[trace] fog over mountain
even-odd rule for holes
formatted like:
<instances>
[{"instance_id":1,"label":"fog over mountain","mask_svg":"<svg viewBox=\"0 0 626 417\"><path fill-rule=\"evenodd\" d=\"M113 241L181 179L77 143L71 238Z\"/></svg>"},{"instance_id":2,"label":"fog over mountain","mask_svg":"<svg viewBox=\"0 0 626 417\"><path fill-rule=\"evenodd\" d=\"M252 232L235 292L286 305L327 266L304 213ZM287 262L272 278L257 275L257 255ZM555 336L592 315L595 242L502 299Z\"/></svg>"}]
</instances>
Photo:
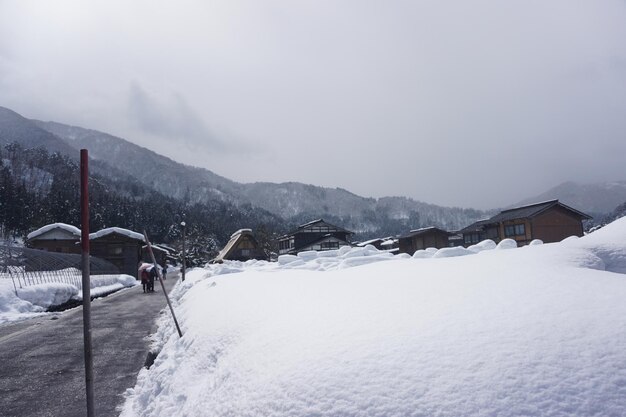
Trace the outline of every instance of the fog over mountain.
<instances>
[{"instance_id":1,"label":"fog over mountain","mask_svg":"<svg viewBox=\"0 0 626 417\"><path fill-rule=\"evenodd\" d=\"M618 206L626 201L626 181L614 181L612 182L607 182L588 184L581 184L573 182L566 182L554 187L539 195L522 200L515 205L529 204L534 202L558 199L565 204L583 211L591 215L600 215L610 213Z\"/></svg>"},{"instance_id":2,"label":"fog over mountain","mask_svg":"<svg viewBox=\"0 0 626 417\"><path fill-rule=\"evenodd\" d=\"M195 202L204 202L217 199L240 205L247 204L262 208L283 218L297 223L320 217L341 221L346 226L361 234L380 232L388 234L398 234L420 226L435 225L451 229L457 229L485 215L484 211L469 209L442 207L402 197L364 198L343 189L322 187L294 182L278 183L259 182L244 184L226 179L208 170L184 165L117 137L93 130L52 122L32 121L38 126L63 139L76 149L88 148L93 158L105 161L114 168L121 170L162 193L178 199L190 198ZM243 163L240 169L248 169Z\"/></svg>"}]
</instances>

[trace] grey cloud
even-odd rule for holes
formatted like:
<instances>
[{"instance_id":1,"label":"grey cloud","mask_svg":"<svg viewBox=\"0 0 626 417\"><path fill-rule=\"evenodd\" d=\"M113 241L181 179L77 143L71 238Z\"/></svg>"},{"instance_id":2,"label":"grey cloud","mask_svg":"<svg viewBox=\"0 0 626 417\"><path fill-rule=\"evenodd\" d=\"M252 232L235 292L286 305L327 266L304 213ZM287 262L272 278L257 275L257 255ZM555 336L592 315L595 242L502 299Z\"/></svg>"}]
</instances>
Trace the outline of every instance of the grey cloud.
<instances>
[{"instance_id":1,"label":"grey cloud","mask_svg":"<svg viewBox=\"0 0 626 417\"><path fill-rule=\"evenodd\" d=\"M116 134L184 163L202 166L238 181L296 181L345 188L365 196L403 195L438 204L490 207L505 205L542 192L562 181L626 180L623 161L626 125L626 3L622 0L591 2L521 0L506 2L467 0L362 2L351 0L324 0L312 2L219 0L214 2L165 0L156 8L147 0L132 2L113 0L87 6L79 0L4 2L0 0L0 103L28 116L90 127ZM242 161L252 169L239 169Z\"/></svg>"},{"instance_id":2,"label":"grey cloud","mask_svg":"<svg viewBox=\"0 0 626 417\"><path fill-rule=\"evenodd\" d=\"M129 90L128 104L131 121L144 132L167 139L185 142L189 145L194 146L210 147L219 152L227 151L230 147L225 143L215 137L198 114L187 102L180 93L172 94L167 101L160 101L152 96L137 82L133 82Z\"/></svg>"}]
</instances>

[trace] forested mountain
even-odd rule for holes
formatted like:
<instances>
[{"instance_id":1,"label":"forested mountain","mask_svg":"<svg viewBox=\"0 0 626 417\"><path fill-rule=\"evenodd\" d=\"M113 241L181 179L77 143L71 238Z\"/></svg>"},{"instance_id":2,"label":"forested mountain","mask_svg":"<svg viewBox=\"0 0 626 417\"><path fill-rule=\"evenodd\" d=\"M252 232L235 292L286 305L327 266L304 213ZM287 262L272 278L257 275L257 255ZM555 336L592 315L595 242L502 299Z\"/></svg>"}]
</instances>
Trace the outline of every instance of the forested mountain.
<instances>
[{"instance_id":1,"label":"forested mountain","mask_svg":"<svg viewBox=\"0 0 626 417\"><path fill-rule=\"evenodd\" d=\"M186 198L194 202L203 203L217 200L231 202L237 206L248 205L261 208L286 220L286 224L299 224L317 218L326 218L358 233L357 238L399 234L414 228L434 225L452 230L460 228L486 215L486 213L478 210L444 207L423 203L404 197L365 198L339 188L328 188L292 182L278 184L262 182L243 184L229 180L205 169L186 166L115 136L93 130L51 122L32 121L39 127L64 140L76 149L88 148L92 156L134 177L143 184L178 199Z\"/></svg>"},{"instance_id":2,"label":"forested mountain","mask_svg":"<svg viewBox=\"0 0 626 417\"><path fill-rule=\"evenodd\" d=\"M228 238L232 232L245 223L269 236L270 231L282 231L284 227L282 220L263 210L253 209L249 206L235 206L229 202L213 201L200 204L168 197L144 186L133 178L113 179L93 173L90 177L90 230L96 230L113 226L124 227L141 232L145 229L155 242L179 243L181 231L179 224L183 219L188 225L187 234L191 251L210 258ZM29 232L45 224L60 222L80 226L79 186L79 167L78 162L57 152L49 153L42 147L25 149L21 145L14 143L0 147L0 237L23 237Z\"/></svg>"}]
</instances>

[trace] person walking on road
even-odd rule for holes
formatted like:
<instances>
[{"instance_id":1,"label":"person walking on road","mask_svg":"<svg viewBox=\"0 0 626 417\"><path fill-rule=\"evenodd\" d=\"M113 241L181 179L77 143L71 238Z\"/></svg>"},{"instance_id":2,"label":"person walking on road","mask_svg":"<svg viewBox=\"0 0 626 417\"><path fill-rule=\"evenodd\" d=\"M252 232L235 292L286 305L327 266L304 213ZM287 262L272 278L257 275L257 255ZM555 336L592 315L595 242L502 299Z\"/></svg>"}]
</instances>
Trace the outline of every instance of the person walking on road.
<instances>
[{"instance_id":1,"label":"person walking on road","mask_svg":"<svg viewBox=\"0 0 626 417\"><path fill-rule=\"evenodd\" d=\"M154 282L155 280L158 276L157 268L153 266L152 266L149 271L148 290L150 292L154 292Z\"/></svg>"},{"instance_id":2,"label":"person walking on road","mask_svg":"<svg viewBox=\"0 0 626 417\"><path fill-rule=\"evenodd\" d=\"M167 264L165 264L162 269L162 275L164 281L166 279L167 269Z\"/></svg>"},{"instance_id":3,"label":"person walking on road","mask_svg":"<svg viewBox=\"0 0 626 417\"><path fill-rule=\"evenodd\" d=\"M140 273L141 273L141 281L143 289L143 292L146 293L149 288L149 281L150 277L149 276L149 271L148 273L147 269L142 269Z\"/></svg>"}]
</instances>

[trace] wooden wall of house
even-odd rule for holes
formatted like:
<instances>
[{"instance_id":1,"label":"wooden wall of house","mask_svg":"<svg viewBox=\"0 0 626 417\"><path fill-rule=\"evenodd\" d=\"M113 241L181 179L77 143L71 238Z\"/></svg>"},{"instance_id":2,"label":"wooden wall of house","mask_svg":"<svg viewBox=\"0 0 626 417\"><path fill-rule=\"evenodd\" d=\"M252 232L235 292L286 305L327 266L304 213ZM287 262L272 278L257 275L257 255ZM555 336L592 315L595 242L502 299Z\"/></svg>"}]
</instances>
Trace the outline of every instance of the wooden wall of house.
<instances>
[{"instance_id":1,"label":"wooden wall of house","mask_svg":"<svg viewBox=\"0 0 626 417\"><path fill-rule=\"evenodd\" d=\"M425 249L429 247L433 247L439 249L449 246L448 234L437 232L430 233L425 233L410 237L402 238L399 239L399 253L406 253L412 255L418 250Z\"/></svg>"},{"instance_id":2,"label":"wooden wall of house","mask_svg":"<svg viewBox=\"0 0 626 417\"><path fill-rule=\"evenodd\" d=\"M64 253L77 254L81 254L81 248L80 244L78 240L42 240L34 239L27 244L29 248L44 250L50 252Z\"/></svg>"},{"instance_id":3,"label":"wooden wall of house","mask_svg":"<svg viewBox=\"0 0 626 417\"><path fill-rule=\"evenodd\" d=\"M532 221L532 228L533 238L542 240L547 243L560 241L570 236L583 236L583 227L581 218L573 213L561 207L556 206L537 216Z\"/></svg>"},{"instance_id":4,"label":"wooden wall of house","mask_svg":"<svg viewBox=\"0 0 626 417\"><path fill-rule=\"evenodd\" d=\"M448 235L440 233L434 232L436 233L430 233L417 236L413 237L413 246L415 251L432 247L439 249L449 246Z\"/></svg>"},{"instance_id":5,"label":"wooden wall of house","mask_svg":"<svg viewBox=\"0 0 626 417\"><path fill-rule=\"evenodd\" d=\"M330 232L331 233L325 232L321 233L313 232L298 232L294 235L295 249L307 246L312 243L316 241L329 234L338 239L342 240L347 241L348 237L348 233L340 231Z\"/></svg>"},{"instance_id":6,"label":"wooden wall of house","mask_svg":"<svg viewBox=\"0 0 626 417\"><path fill-rule=\"evenodd\" d=\"M224 259L232 260L245 261L253 259L260 260L267 260L265 253L259 246L257 241L250 236L243 236L243 238L238 242L233 250Z\"/></svg>"},{"instance_id":7,"label":"wooden wall of house","mask_svg":"<svg viewBox=\"0 0 626 417\"><path fill-rule=\"evenodd\" d=\"M157 249L153 247L152 249L156 260L159 265L164 266L167 260L168 253L165 251ZM152 264L152 259L148 250L146 246L146 249L142 248L141 252L142 256L141 257L143 262Z\"/></svg>"},{"instance_id":8,"label":"wooden wall of house","mask_svg":"<svg viewBox=\"0 0 626 417\"><path fill-rule=\"evenodd\" d=\"M499 235L499 241L503 239L512 239L517 242L518 246L522 246L528 244L533 238L531 227L531 222L527 219L516 219L507 221L500 223L498 231ZM506 236L505 231L505 227L508 226L521 225L519 224L524 224L524 235Z\"/></svg>"},{"instance_id":9,"label":"wooden wall of house","mask_svg":"<svg viewBox=\"0 0 626 417\"><path fill-rule=\"evenodd\" d=\"M104 259L112 263L120 269L120 273L130 275L138 279L138 268L141 257L141 250L142 242L122 236L112 234L96 239L91 240L90 245L90 249L91 255Z\"/></svg>"},{"instance_id":10,"label":"wooden wall of house","mask_svg":"<svg viewBox=\"0 0 626 417\"><path fill-rule=\"evenodd\" d=\"M414 246L413 248L413 243L412 239L408 238L400 238L399 241L399 253L406 253L412 255L415 251Z\"/></svg>"}]
</instances>

